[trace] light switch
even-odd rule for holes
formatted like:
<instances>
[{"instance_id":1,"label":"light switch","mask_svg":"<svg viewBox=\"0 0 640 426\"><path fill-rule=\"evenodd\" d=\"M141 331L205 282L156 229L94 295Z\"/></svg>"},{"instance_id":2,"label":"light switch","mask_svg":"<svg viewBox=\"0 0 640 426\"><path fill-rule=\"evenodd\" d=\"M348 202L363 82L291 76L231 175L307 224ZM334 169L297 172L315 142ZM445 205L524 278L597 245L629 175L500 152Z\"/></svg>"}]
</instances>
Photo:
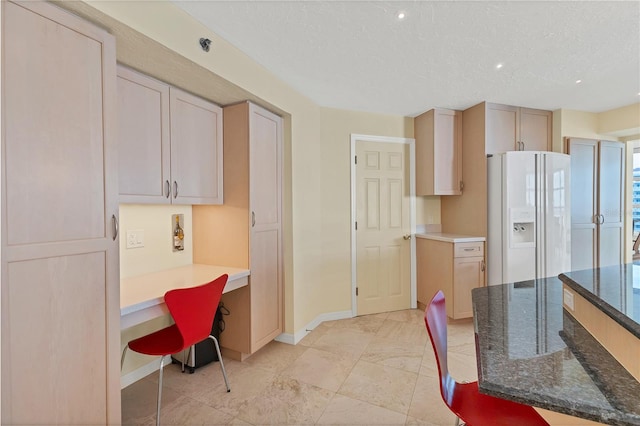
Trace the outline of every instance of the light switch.
<instances>
[{"instance_id":1,"label":"light switch","mask_svg":"<svg viewBox=\"0 0 640 426\"><path fill-rule=\"evenodd\" d=\"M136 248L140 248L144 247L144 230L126 230L126 249Z\"/></svg>"}]
</instances>

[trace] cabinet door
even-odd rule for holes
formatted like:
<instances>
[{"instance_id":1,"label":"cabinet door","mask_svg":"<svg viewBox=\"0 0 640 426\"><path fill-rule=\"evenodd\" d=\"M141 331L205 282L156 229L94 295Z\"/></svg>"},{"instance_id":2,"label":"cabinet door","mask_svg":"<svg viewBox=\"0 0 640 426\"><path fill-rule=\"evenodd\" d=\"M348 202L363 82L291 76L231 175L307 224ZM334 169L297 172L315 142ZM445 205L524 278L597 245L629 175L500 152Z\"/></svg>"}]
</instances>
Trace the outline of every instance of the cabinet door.
<instances>
[{"instance_id":1,"label":"cabinet door","mask_svg":"<svg viewBox=\"0 0 640 426\"><path fill-rule=\"evenodd\" d=\"M486 103L486 150L487 154L500 153L517 149L518 133L518 120L519 108L511 106Z\"/></svg>"},{"instance_id":2,"label":"cabinet door","mask_svg":"<svg viewBox=\"0 0 640 426\"><path fill-rule=\"evenodd\" d=\"M461 127L462 115L459 111L435 109L434 148L434 191L433 195L459 195L461 192L462 170L461 141Z\"/></svg>"},{"instance_id":3,"label":"cabinet door","mask_svg":"<svg viewBox=\"0 0 640 426\"><path fill-rule=\"evenodd\" d=\"M433 109L415 118L416 154L416 195L457 195L461 194L462 168L462 112L444 109Z\"/></svg>"},{"instance_id":4,"label":"cabinet door","mask_svg":"<svg viewBox=\"0 0 640 426\"><path fill-rule=\"evenodd\" d=\"M2 90L3 156L1 287L2 291L2 391L1 424L116 424L121 422L119 356L120 334L118 243L114 230L117 216L116 87L115 41L112 36L46 2L2 3Z\"/></svg>"},{"instance_id":5,"label":"cabinet door","mask_svg":"<svg viewBox=\"0 0 640 426\"><path fill-rule=\"evenodd\" d=\"M166 204L171 202L170 193L171 178L170 172L169 97L169 87L161 82L123 67L118 67L117 93L118 97L118 123L119 183L120 203L143 203Z\"/></svg>"},{"instance_id":6,"label":"cabinet door","mask_svg":"<svg viewBox=\"0 0 640 426\"><path fill-rule=\"evenodd\" d=\"M484 286L484 257L467 257L465 258L454 258L454 280L453 284L454 302L454 306L453 319L473 317L471 290L475 288Z\"/></svg>"},{"instance_id":7,"label":"cabinet door","mask_svg":"<svg viewBox=\"0 0 640 426\"><path fill-rule=\"evenodd\" d=\"M543 110L520 108L519 121L519 140L522 144L521 150L540 151L548 151L551 149L552 127L552 112Z\"/></svg>"},{"instance_id":8,"label":"cabinet door","mask_svg":"<svg viewBox=\"0 0 640 426\"><path fill-rule=\"evenodd\" d=\"M269 342L282 332L282 248L281 244L282 162L282 122L281 118L253 104L249 104L250 158L250 189L251 225L250 240L251 300L252 322L251 331L252 339L252 352Z\"/></svg>"},{"instance_id":9,"label":"cabinet door","mask_svg":"<svg viewBox=\"0 0 640 426\"><path fill-rule=\"evenodd\" d=\"M178 89L170 88L171 160L172 192L173 203L186 204L223 204L223 168L222 109L216 105Z\"/></svg>"},{"instance_id":10,"label":"cabinet door","mask_svg":"<svg viewBox=\"0 0 640 426\"><path fill-rule=\"evenodd\" d=\"M599 223L598 266L603 267L623 263L623 255L622 251L624 238L623 234L624 212L624 206L625 156L624 143L619 142L599 141L598 207Z\"/></svg>"},{"instance_id":11,"label":"cabinet door","mask_svg":"<svg viewBox=\"0 0 640 426\"><path fill-rule=\"evenodd\" d=\"M571 270L591 269L597 267L597 227L595 217L597 213L598 161L598 148L597 141L584 139L571 138L566 141L571 160Z\"/></svg>"}]
</instances>

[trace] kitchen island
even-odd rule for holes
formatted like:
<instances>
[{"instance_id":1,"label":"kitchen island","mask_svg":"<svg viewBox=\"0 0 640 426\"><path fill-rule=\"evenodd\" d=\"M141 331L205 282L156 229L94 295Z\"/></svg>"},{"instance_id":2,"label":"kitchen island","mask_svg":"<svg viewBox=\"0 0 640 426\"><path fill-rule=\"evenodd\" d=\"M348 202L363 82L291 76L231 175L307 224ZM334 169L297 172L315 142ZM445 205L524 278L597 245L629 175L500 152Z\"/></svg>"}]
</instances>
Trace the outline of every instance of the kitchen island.
<instances>
[{"instance_id":1,"label":"kitchen island","mask_svg":"<svg viewBox=\"0 0 640 426\"><path fill-rule=\"evenodd\" d=\"M563 306L563 283L557 278L549 278L473 289L474 326L476 331L479 389L483 393L558 412L612 425L640 425L640 384Z\"/></svg>"}]
</instances>

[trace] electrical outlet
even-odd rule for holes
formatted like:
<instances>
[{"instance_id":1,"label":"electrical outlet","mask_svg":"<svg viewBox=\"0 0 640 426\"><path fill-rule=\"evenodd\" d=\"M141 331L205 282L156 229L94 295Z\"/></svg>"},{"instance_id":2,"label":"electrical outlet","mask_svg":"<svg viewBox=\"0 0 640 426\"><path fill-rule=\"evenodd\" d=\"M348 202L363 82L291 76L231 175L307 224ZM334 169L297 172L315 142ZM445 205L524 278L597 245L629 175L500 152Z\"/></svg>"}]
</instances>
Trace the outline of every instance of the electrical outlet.
<instances>
[{"instance_id":1,"label":"electrical outlet","mask_svg":"<svg viewBox=\"0 0 640 426\"><path fill-rule=\"evenodd\" d=\"M136 248L140 248L144 247L144 230L126 230L126 248L129 249Z\"/></svg>"}]
</instances>

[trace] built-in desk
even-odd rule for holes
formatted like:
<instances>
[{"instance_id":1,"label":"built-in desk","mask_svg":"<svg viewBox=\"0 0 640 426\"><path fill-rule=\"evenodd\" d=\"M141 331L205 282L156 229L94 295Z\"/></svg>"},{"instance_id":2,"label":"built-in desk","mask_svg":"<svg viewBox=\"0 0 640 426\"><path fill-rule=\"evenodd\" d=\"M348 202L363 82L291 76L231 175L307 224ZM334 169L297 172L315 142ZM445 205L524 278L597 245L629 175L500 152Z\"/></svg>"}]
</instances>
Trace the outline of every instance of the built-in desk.
<instances>
[{"instance_id":1,"label":"built-in desk","mask_svg":"<svg viewBox=\"0 0 640 426\"><path fill-rule=\"evenodd\" d=\"M168 290L195 286L207 283L224 274L229 274L229 279L222 293L226 293L248 285L249 270L222 266L216 266L197 264L185 266L139 276L121 279L120 288L121 322L121 329L123 330L169 313L164 301L164 295Z\"/></svg>"},{"instance_id":2,"label":"built-in desk","mask_svg":"<svg viewBox=\"0 0 640 426\"><path fill-rule=\"evenodd\" d=\"M597 342L590 333L563 308L563 284L557 277L473 289L474 326L476 331L479 389L483 393L550 410L613 425L640 425L640 383Z\"/></svg>"}]
</instances>

